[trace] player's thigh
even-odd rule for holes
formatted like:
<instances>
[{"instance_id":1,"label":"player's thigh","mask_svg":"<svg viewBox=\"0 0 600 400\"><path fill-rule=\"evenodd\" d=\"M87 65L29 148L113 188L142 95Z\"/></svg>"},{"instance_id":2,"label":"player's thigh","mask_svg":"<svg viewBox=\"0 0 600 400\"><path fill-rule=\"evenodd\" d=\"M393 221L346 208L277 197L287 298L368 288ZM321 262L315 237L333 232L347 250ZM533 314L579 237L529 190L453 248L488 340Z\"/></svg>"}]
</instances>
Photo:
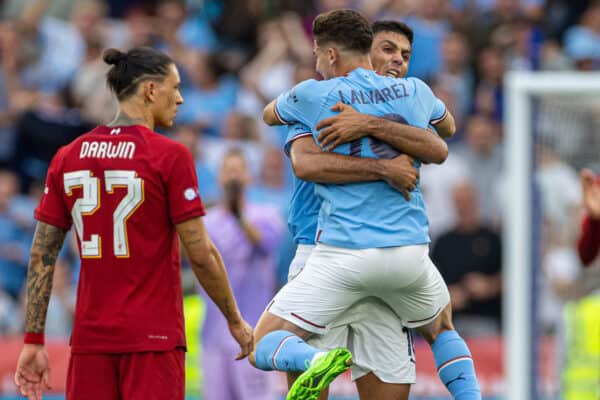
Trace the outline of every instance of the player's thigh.
<instances>
[{"instance_id":1,"label":"player's thigh","mask_svg":"<svg viewBox=\"0 0 600 400\"><path fill-rule=\"evenodd\" d=\"M358 391L360 400L409 400L410 384L396 384L383 382L376 376L372 372L355 381Z\"/></svg>"},{"instance_id":2,"label":"player's thigh","mask_svg":"<svg viewBox=\"0 0 600 400\"><path fill-rule=\"evenodd\" d=\"M391 308L379 299L370 298L355 305L350 309L359 318L349 326L349 347L353 355L353 364L351 368L352 379L356 381L369 374L373 374L382 382L393 384L413 384L416 380L416 363L411 332L402 325L401 321Z\"/></svg>"},{"instance_id":3,"label":"player's thigh","mask_svg":"<svg viewBox=\"0 0 600 400\"><path fill-rule=\"evenodd\" d=\"M66 400L120 400L118 381L118 356L107 354L72 354L70 358L67 377Z\"/></svg>"},{"instance_id":4,"label":"player's thigh","mask_svg":"<svg viewBox=\"0 0 600 400\"><path fill-rule=\"evenodd\" d=\"M119 368L121 399L134 400L162 400L166 399L179 400L184 400L185 396L185 351L179 348L171 351L159 352L151 352L129 353L121 356Z\"/></svg>"},{"instance_id":5,"label":"player's thigh","mask_svg":"<svg viewBox=\"0 0 600 400\"><path fill-rule=\"evenodd\" d=\"M413 328L425 325L435 320L438 316L450 302L450 296L446 285L441 275L429 257L427 245L419 245L390 249L388 257L393 265L389 270L380 293L380 298L386 302L402 319L404 325ZM405 284L398 288L394 282L401 281L404 279ZM406 269L413 271L413 276L407 278Z\"/></svg>"},{"instance_id":6,"label":"player's thigh","mask_svg":"<svg viewBox=\"0 0 600 400\"><path fill-rule=\"evenodd\" d=\"M307 331L318 334L324 334L331 323L354 303L364 297L368 296L368 292L363 288L363 276L367 268L371 267L370 255L369 251L344 249L319 244L311 253L303 270L291 281L286 284L275 297L269 309L270 312L282 318Z\"/></svg>"}]
</instances>

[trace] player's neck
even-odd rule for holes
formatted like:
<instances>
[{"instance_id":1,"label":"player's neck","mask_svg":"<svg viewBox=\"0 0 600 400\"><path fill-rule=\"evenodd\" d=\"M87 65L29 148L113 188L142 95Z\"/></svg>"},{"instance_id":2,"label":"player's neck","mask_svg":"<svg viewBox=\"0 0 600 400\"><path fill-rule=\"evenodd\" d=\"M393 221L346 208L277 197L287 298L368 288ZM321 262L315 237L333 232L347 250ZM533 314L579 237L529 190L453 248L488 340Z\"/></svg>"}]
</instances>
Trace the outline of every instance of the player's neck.
<instances>
[{"instance_id":1,"label":"player's neck","mask_svg":"<svg viewBox=\"0 0 600 400\"><path fill-rule=\"evenodd\" d=\"M134 104L128 103L120 103L118 114L112 122L107 125L110 126L128 126L139 125L144 126L151 130L154 130L154 119L150 112Z\"/></svg>"},{"instance_id":2,"label":"player's neck","mask_svg":"<svg viewBox=\"0 0 600 400\"><path fill-rule=\"evenodd\" d=\"M337 76L343 76L353 71L358 68L362 68L370 70L374 70L369 56L367 55L365 56L360 56L354 57L344 62L340 62L337 68Z\"/></svg>"}]
</instances>

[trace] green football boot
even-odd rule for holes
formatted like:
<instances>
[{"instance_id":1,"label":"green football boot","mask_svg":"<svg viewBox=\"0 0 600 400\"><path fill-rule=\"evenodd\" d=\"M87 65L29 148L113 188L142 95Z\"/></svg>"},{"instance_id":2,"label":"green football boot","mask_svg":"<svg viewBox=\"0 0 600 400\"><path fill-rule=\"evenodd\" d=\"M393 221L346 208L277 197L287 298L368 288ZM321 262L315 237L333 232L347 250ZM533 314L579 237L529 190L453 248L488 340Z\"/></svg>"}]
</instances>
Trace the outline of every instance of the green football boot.
<instances>
[{"instance_id":1,"label":"green football boot","mask_svg":"<svg viewBox=\"0 0 600 400\"><path fill-rule=\"evenodd\" d=\"M346 371L352 364L352 356L349 350L343 348L339 348L330 351L319 358L303 373L298 378L289 390L286 400L317 400L321 392L326 389L333 380L339 375Z\"/></svg>"}]
</instances>

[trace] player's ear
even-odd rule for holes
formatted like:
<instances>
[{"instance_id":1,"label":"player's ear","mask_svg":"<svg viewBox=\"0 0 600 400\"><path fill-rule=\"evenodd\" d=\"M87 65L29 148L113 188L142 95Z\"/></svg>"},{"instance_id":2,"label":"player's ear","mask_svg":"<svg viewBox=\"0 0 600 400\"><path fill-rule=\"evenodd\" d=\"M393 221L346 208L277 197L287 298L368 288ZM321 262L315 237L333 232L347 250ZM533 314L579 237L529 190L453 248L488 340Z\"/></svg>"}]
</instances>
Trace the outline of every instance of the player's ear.
<instances>
[{"instance_id":1,"label":"player's ear","mask_svg":"<svg viewBox=\"0 0 600 400\"><path fill-rule=\"evenodd\" d=\"M149 81L144 82L144 96L150 103L154 103L156 99L156 92L157 90L156 83L151 80L147 80Z\"/></svg>"},{"instance_id":2,"label":"player's ear","mask_svg":"<svg viewBox=\"0 0 600 400\"><path fill-rule=\"evenodd\" d=\"M329 65L333 65L337 61L339 54L337 48L331 47L330 46L327 50Z\"/></svg>"}]
</instances>

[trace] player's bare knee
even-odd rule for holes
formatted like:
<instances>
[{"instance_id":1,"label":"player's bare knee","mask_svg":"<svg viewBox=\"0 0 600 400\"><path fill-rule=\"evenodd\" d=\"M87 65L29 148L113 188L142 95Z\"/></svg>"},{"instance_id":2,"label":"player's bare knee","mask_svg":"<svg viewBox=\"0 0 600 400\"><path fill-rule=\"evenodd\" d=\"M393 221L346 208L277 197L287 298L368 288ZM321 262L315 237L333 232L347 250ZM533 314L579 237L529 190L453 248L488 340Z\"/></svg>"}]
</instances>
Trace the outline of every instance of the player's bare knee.
<instances>
[{"instance_id":1,"label":"player's bare knee","mask_svg":"<svg viewBox=\"0 0 600 400\"><path fill-rule=\"evenodd\" d=\"M452 311L450 303L432 322L416 329L419 333L430 345L434 343L438 336L445 331L454 330L454 326L452 320Z\"/></svg>"}]
</instances>

